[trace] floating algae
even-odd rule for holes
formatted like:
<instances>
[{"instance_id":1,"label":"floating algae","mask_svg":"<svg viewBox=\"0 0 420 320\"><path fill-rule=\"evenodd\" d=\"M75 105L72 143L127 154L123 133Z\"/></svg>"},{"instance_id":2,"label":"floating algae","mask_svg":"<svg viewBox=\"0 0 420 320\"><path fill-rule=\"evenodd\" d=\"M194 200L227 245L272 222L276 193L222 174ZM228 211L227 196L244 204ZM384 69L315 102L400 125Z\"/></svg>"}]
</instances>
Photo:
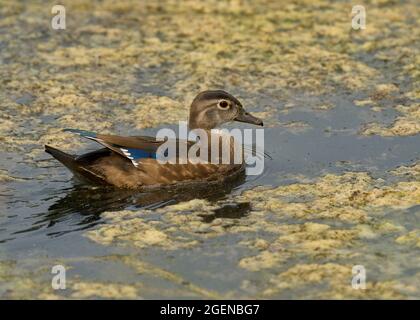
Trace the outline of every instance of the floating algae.
<instances>
[{"instance_id":1,"label":"floating algae","mask_svg":"<svg viewBox=\"0 0 420 320\"><path fill-rule=\"evenodd\" d=\"M351 287L351 266L329 263L321 265L315 264L301 264L294 266L274 277L269 280L273 287L266 290L263 294L270 297L274 292L284 290L297 289L304 291L303 297L315 297L321 299L395 299L399 299L404 298L403 292L409 296L416 292L416 287L412 285L402 285L392 281L377 283L367 283L365 289L361 290L356 290ZM320 286L327 286L326 290L319 291ZM315 290L319 292L311 292Z\"/></svg>"},{"instance_id":2,"label":"floating algae","mask_svg":"<svg viewBox=\"0 0 420 320\"><path fill-rule=\"evenodd\" d=\"M246 200L254 202L254 209L272 211L285 216L304 219L335 219L347 222L360 223L367 222L368 212L383 206L397 208L407 208L420 203L420 187L418 181L412 181L400 182L392 186L382 185L382 180L374 180L366 173L346 173L342 175L326 175L314 184L303 184L299 183L278 187L274 189L259 188L246 191L240 198Z\"/></svg>"},{"instance_id":3,"label":"floating algae","mask_svg":"<svg viewBox=\"0 0 420 320\"><path fill-rule=\"evenodd\" d=\"M154 247L167 250L201 246L202 240L240 233L246 238L238 244L259 253L242 257L238 262L239 267L252 272L260 272L264 270L276 270L302 257L314 261L345 261L362 256L356 251L362 241L376 239L385 235L393 237L398 244L418 245L418 235L416 230L406 233L406 228L394 222L376 218L385 210L401 210L420 204L420 191L418 179L412 180L418 173L418 164L411 167L402 167L389 172L403 180L388 184L383 179L374 179L365 173L347 173L340 175L326 175L311 183L297 183L272 189L259 187L245 192L234 199L240 202L249 201L253 209L239 220L221 217L207 223L205 218L226 205L224 200L212 204L205 200L194 200L164 207L153 211L147 210L114 212L104 215L109 219L109 223L86 233L89 238L102 244L122 243L127 246L146 248ZM288 280L293 271L284 273L280 279L286 279L273 287L264 289L264 296L276 295L284 289L285 283L291 288L297 288L305 283L310 285L330 275L334 275L331 285L343 281L338 287L321 293L319 297L363 297L346 289L352 271L349 265L321 264L312 267L310 273L303 267L300 285ZM393 282L376 282L371 283L364 297L389 298L413 294L413 288ZM252 236L252 234L271 234L271 241ZM299 223L292 224L273 222L294 218ZM294 268L301 268L300 264L296 264ZM326 223L311 222L322 220ZM341 274L336 270L345 270ZM335 226L338 222L342 227Z\"/></svg>"},{"instance_id":4,"label":"floating algae","mask_svg":"<svg viewBox=\"0 0 420 320\"><path fill-rule=\"evenodd\" d=\"M270 243L269 247L263 249L258 255L242 259L239 263L239 266L252 271L257 271L266 268L272 268L278 265L282 265L289 259L294 258L303 254L316 257L337 257L337 249L341 249L352 246L352 240L357 239L357 230L349 230L331 229L329 225L314 223L306 223L302 225L284 225L279 228L278 233L279 237Z\"/></svg>"},{"instance_id":5,"label":"floating algae","mask_svg":"<svg viewBox=\"0 0 420 320\"><path fill-rule=\"evenodd\" d=\"M112 283L108 283L86 282L81 281L74 284L71 289L74 290L70 297L77 299L97 298L112 299L140 299L137 288L133 286L121 284Z\"/></svg>"},{"instance_id":6,"label":"floating algae","mask_svg":"<svg viewBox=\"0 0 420 320\"><path fill-rule=\"evenodd\" d=\"M105 225L101 226L95 230L88 231L86 235L89 239L102 244L107 245L115 243L127 246L133 246L143 248L154 246L169 250L198 246L200 238L205 238L217 236L226 232L225 230L231 228L235 219L225 219L215 218L208 222L205 222L206 218L214 214L214 210L220 209L221 205L212 205L206 200L196 200L183 202L154 210L123 211L104 213L102 216L110 222ZM147 217L154 216L154 219Z\"/></svg>"},{"instance_id":7,"label":"floating algae","mask_svg":"<svg viewBox=\"0 0 420 320\"><path fill-rule=\"evenodd\" d=\"M399 244L401 244L412 245L420 248L420 230L414 230L410 232L397 238L395 241Z\"/></svg>"},{"instance_id":8,"label":"floating algae","mask_svg":"<svg viewBox=\"0 0 420 320\"><path fill-rule=\"evenodd\" d=\"M198 296L203 297L214 299L221 299L221 296L215 292L207 290L187 281L183 278L173 272L158 268L155 266L147 263L136 258L127 256L122 258L122 261L130 267L134 269L141 274L147 273L159 278L167 280L175 284L180 285Z\"/></svg>"},{"instance_id":9,"label":"floating algae","mask_svg":"<svg viewBox=\"0 0 420 320\"><path fill-rule=\"evenodd\" d=\"M397 117L395 121L389 126L385 126L376 123L368 124L366 126L361 133L368 135L373 135L373 134L385 136L403 136L414 135L420 133L420 103L416 103L409 106L399 105L394 108L403 115Z\"/></svg>"},{"instance_id":10,"label":"floating algae","mask_svg":"<svg viewBox=\"0 0 420 320\"><path fill-rule=\"evenodd\" d=\"M0 262L0 283L3 283L0 287L0 296L4 298L13 299L59 299L62 297L58 293L51 288L51 280L49 279L45 281L44 274L45 276L45 268L43 267L31 268L29 269L22 264L12 260L4 260Z\"/></svg>"},{"instance_id":11,"label":"floating algae","mask_svg":"<svg viewBox=\"0 0 420 320\"><path fill-rule=\"evenodd\" d=\"M121 243L127 245L127 244L142 248L149 246L157 246L169 249L174 249L191 245L191 242L175 241L168 236L164 231L157 229L158 221L146 222L144 219L135 217L120 219L118 213L113 213L114 216L108 224L103 226L97 230L90 231L86 234L88 238L96 242L103 244Z\"/></svg>"}]
</instances>

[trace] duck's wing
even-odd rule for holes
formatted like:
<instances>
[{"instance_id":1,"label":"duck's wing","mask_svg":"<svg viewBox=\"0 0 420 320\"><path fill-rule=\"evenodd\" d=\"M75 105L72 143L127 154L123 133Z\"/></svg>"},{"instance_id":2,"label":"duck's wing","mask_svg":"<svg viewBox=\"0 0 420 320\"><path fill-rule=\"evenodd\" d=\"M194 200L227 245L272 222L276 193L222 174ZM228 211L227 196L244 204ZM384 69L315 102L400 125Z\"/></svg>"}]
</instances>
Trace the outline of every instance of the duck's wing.
<instances>
[{"instance_id":1,"label":"duck's wing","mask_svg":"<svg viewBox=\"0 0 420 320\"><path fill-rule=\"evenodd\" d=\"M75 129L64 129L64 131L78 134L83 137L97 142L109 149L128 159L137 167L142 159L157 159L157 149L166 141L158 140L154 137L140 136L136 136L126 137L111 135L98 134L94 132Z\"/></svg>"}]
</instances>

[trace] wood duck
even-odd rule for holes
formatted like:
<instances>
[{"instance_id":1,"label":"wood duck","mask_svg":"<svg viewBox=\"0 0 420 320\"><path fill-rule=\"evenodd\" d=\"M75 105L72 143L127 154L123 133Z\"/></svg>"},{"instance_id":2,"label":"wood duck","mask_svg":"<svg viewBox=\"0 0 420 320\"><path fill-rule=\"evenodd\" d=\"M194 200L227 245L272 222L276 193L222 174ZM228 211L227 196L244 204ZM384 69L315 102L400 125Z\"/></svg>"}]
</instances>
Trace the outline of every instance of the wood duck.
<instances>
[{"instance_id":1,"label":"wood duck","mask_svg":"<svg viewBox=\"0 0 420 320\"><path fill-rule=\"evenodd\" d=\"M76 133L83 137L97 142L105 147L101 149L78 156L71 155L50 146L46 145L45 150L69 169L78 179L91 184L110 185L120 188L137 189L143 189L175 185L186 185L196 182L214 183L227 181L233 177L245 174L245 165L243 161L239 164L235 163L222 164L202 163L192 163L188 161L184 164L162 163L157 160L156 155L158 149L164 142L153 137L139 136L124 137L120 136L100 134L88 131L73 129L65 129L65 131ZM188 129L202 129L208 131L230 121L238 121L263 126L263 122L245 111L240 101L230 94L221 90L213 90L199 93L193 101L190 107ZM192 145L188 142L188 148Z\"/></svg>"}]
</instances>

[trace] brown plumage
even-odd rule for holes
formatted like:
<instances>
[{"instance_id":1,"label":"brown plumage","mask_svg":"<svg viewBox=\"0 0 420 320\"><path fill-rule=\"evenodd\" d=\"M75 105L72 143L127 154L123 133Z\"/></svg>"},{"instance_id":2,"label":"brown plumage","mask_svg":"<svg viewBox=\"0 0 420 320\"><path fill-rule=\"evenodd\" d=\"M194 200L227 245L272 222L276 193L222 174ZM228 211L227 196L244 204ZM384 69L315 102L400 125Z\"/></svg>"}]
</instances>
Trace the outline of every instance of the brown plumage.
<instances>
[{"instance_id":1,"label":"brown plumage","mask_svg":"<svg viewBox=\"0 0 420 320\"><path fill-rule=\"evenodd\" d=\"M233 148L231 144L231 163L225 164L193 163L189 162L185 164L159 163L156 157L157 150L164 142L151 137L126 137L98 134L81 130L67 129L67 131L73 132L102 144L105 148L79 156L72 156L50 146L45 146L46 151L72 171L77 178L85 182L94 184L111 185L121 188L139 189L181 184L223 181L232 177L244 174L245 164L233 164ZM193 101L190 110L189 129L203 129L207 131L227 122L236 121L252 123L258 125L262 125L262 121L246 112L239 101L231 95L221 90L201 92ZM187 142L188 149L192 146L193 142ZM209 153L211 152L209 140Z\"/></svg>"}]
</instances>

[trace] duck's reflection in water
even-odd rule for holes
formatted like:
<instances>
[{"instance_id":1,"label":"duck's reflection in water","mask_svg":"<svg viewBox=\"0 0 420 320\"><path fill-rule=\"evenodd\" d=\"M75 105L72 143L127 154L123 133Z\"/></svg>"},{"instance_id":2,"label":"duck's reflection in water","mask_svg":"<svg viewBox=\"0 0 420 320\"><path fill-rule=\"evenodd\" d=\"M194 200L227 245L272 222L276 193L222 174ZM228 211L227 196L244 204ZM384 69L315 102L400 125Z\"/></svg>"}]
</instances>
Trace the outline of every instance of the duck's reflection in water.
<instances>
[{"instance_id":1,"label":"duck's reflection in water","mask_svg":"<svg viewBox=\"0 0 420 320\"><path fill-rule=\"evenodd\" d=\"M224 198L236 187L242 184L245 179L245 175L240 175L222 183L213 182L211 183L206 182L161 188L153 188L142 192L131 190L116 189L111 187L92 187L80 185L76 185L64 198L62 198L49 207L47 214L42 216L34 225L51 228L47 235L56 236L78 230L87 229L101 222L101 213L107 211L115 211L127 209L153 209L180 202L195 199L207 199L210 201L216 201ZM239 218L245 215L250 209L248 204L226 204L215 211L213 215L203 217L203 222L209 222L218 217Z\"/></svg>"}]
</instances>

